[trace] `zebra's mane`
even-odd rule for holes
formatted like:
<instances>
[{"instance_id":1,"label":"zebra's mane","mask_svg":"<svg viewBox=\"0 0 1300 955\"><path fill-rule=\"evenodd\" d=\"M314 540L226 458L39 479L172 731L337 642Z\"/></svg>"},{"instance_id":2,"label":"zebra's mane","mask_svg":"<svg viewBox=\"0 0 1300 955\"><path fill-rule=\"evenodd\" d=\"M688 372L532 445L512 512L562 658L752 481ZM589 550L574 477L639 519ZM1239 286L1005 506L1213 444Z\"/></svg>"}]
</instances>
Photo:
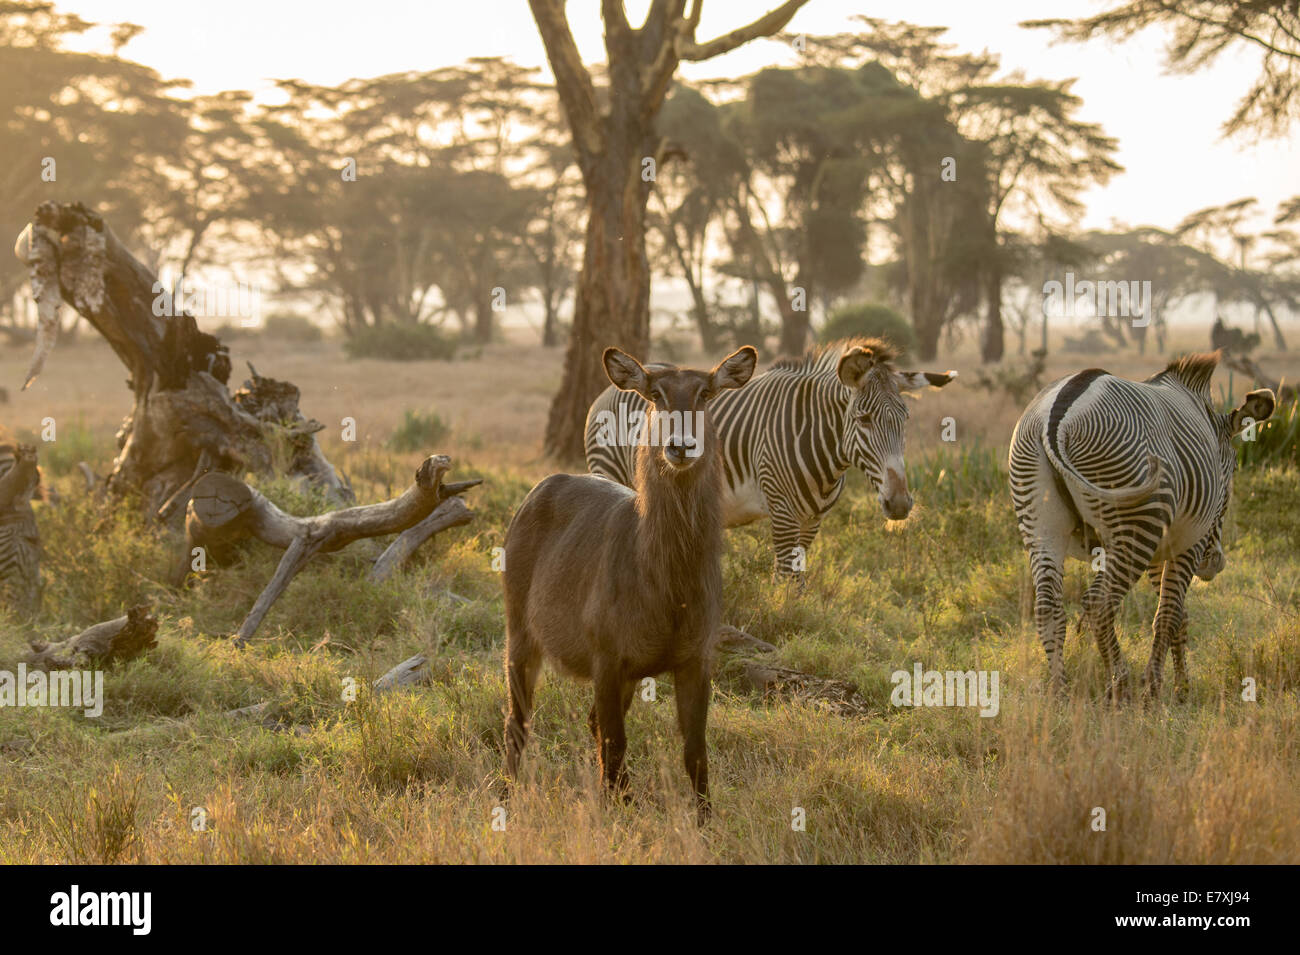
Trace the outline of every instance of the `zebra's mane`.
<instances>
[{"instance_id":1,"label":"zebra's mane","mask_svg":"<svg viewBox=\"0 0 1300 955\"><path fill-rule=\"evenodd\" d=\"M1154 376L1152 380L1168 377L1176 379L1192 392L1209 399L1211 378L1219 363L1221 352L1213 352L1182 355L1171 361L1163 371Z\"/></svg>"},{"instance_id":2,"label":"zebra's mane","mask_svg":"<svg viewBox=\"0 0 1300 955\"><path fill-rule=\"evenodd\" d=\"M884 339L859 336L836 340L811 347L801 356L780 358L770 366L770 370L791 372L803 375L835 374L841 357L847 351L859 346L870 349L878 360L878 366L888 371L893 371L891 363L898 357L899 352L896 347Z\"/></svg>"}]
</instances>

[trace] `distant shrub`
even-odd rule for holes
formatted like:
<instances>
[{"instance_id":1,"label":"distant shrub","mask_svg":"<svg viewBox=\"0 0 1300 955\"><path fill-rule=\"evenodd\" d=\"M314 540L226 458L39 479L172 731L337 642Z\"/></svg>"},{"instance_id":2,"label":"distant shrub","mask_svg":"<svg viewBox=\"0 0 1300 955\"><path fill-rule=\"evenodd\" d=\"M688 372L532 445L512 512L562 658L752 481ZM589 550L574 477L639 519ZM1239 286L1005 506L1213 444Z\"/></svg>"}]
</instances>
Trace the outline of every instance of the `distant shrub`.
<instances>
[{"instance_id":1,"label":"distant shrub","mask_svg":"<svg viewBox=\"0 0 1300 955\"><path fill-rule=\"evenodd\" d=\"M264 326L264 334L269 337L293 343L308 343L320 341L323 336L323 329L306 317L295 313L276 313L267 317Z\"/></svg>"},{"instance_id":2,"label":"distant shrub","mask_svg":"<svg viewBox=\"0 0 1300 955\"><path fill-rule=\"evenodd\" d=\"M455 356L456 344L434 327L426 325L396 324L387 324L355 330L344 343L344 351L351 359L370 358L389 360L450 360Z\"/></svg>"},{"instance_id":3,"label":"distant shrub","mask_svg":"<svg viewBox=\"0 0 1300 955\"><path fill-rule=\"evenodd\" d=\"M861 336L882 338L890 342L903 352L910 352L915 349L916 341L913 329L904 317L889 307L877 304L863 304L843 307L832 313L824 324L819 336L822 342Z\"/></svg>"},{"instance_id":4,"label":"distant shrub","mask_svg":"<svg viewBox=\"0 0 1300 955\"><path fill-rule=\"evenodd\" d=\"M387 443L390 449L400 452L420 451L436 447L449 433L450 428L436 412L423 413L409 408L404 412L403 422L394 430Z\"/></svg>"}]
</instances>

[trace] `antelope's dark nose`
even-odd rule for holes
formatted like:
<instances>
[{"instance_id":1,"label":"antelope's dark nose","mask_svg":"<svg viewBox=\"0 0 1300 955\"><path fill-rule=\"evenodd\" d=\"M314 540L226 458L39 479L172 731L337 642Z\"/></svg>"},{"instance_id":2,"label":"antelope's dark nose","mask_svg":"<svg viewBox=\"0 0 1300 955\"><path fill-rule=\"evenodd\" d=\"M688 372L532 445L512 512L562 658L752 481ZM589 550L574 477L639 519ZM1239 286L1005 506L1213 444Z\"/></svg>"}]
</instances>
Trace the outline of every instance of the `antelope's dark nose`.
<instances>
[{"instance_id":1,"label":"antelope's dark nose","mask_svg":"<svg viewBox=\"0 0 1300 955\"><path fill-rule=\"evenodd\" d=\"M666 444L664 448L664 456L672 465L680 467L686 463L688 459L687 449L683 443L679 441L674 441Z\"/></svg>"}]
</instances>

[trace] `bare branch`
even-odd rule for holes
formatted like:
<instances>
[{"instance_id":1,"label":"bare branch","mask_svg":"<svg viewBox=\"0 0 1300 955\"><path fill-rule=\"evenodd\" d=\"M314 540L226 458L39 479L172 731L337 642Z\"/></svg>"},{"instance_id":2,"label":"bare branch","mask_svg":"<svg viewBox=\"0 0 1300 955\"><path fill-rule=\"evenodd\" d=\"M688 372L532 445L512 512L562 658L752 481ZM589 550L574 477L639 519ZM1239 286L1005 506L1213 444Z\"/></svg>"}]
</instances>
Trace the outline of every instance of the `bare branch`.
<instances>
[{"instance_id":1,"label":"bare branch","mask_svg":"<svg viewBox=\"0 0 1300 955\"><path fill-rule=\"evenodd\" d=\"M726 53L754 39L773 35L783 29L797 12L809 0L789 0L785 3L749 24L702 44L694 42L694 25L678 42L677 51L679 59L687 61L703 61ZM701 4L696 0L687 23L697 23Z\"/></svg>"}]
</instances>

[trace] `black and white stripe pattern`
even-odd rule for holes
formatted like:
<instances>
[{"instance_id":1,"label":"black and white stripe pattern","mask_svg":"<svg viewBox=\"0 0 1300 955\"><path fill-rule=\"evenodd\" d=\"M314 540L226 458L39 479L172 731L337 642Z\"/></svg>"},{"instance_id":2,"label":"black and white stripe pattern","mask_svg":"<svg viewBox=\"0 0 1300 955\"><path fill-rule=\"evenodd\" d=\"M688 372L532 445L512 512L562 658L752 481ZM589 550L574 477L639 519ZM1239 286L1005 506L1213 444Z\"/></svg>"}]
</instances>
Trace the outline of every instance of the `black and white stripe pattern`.
<instances>
[{"instance_id":1,"label":"black and white stripe pattern","mask_svg":"<svg viewBox=\"0 0 1300 955\"><path fill-rule=\"evenodd\" d=\"M9 607L27 611L35 608L39 594L39 535L30 501L38 486L38 479L27 487L19 489L8 501L8 506L0 510L0 602ZM0 481L12 471L17 460L14 448L0 445Z\"/></svg>"},{"instance_id":2,"label":"black and white stripe pattern","mask_svg":"<svg viewBox=\"0 0 1300 955\"><path fill-rule=\"evenodd\" d=\"M852 339L821 346L801 358L780 360L744 388L718 395L711 407L715 430L722 445L725 480L724 521L731 527L770 517L777 574L798 577L824 515L840 496L848 467L859 467L875 485L888 517L904 517L911 504L904 468L904 428L909 412L901 393L928 385L943 386L957 375L895 371L890 363L896 354L889 344L876 339ZM633 482L635 445L601 440L602 420L632 420L644 412L646 402L635 394L610 387L589 408L585 440L588 470L631 487Z\"/></svg>"},{"instance_id":3,"label":"black and white stripe pattern","mask_svg":"<svg viewBox=\"0 0 1300 955\"><path fill-rule=\"evenodd\" d=\"M1064 685L1063 650L1066 628L1062 596L1063 563L1067 554L1095 562L1098 572L1083 598L1083 626L1093 632L1116 699L1127 696L1129 675L1115 635L1115 616L1122 598L1145 572L1159 590L1151 656L1142 680L1149 694L1159 693L1165 654L1172 649L1178 695L1186 694L1184 595L1193 576L1209 579L1224 566L1220 536L1237 458L1230 439L1252 418L1263 421L1273 410L1272 392L1252 392L1240 408L1224 415L1211 407L1209 387L1218 354L1182 357L1148 380L1136 383L1092 368L1051 384L1032 401L1016 426L1009 453L1010 485L1020 531L1029 555L1035 591L1035 619L1054 685Z\"/></svg>"}]
</instances>

